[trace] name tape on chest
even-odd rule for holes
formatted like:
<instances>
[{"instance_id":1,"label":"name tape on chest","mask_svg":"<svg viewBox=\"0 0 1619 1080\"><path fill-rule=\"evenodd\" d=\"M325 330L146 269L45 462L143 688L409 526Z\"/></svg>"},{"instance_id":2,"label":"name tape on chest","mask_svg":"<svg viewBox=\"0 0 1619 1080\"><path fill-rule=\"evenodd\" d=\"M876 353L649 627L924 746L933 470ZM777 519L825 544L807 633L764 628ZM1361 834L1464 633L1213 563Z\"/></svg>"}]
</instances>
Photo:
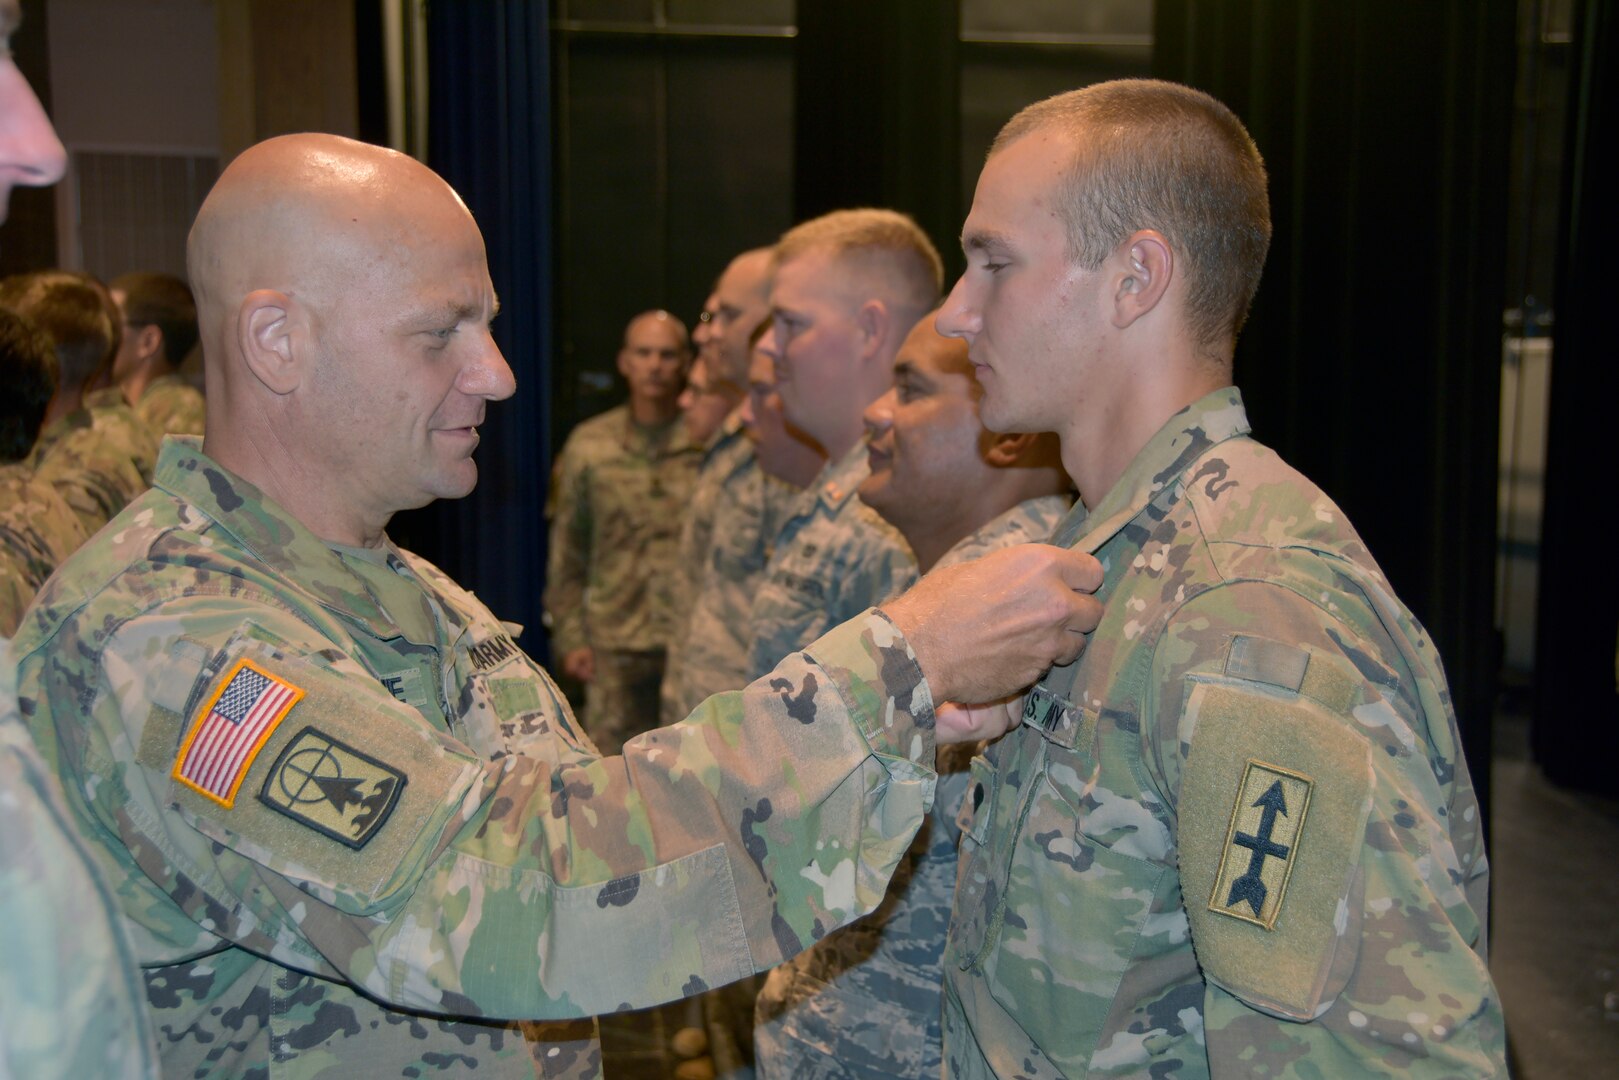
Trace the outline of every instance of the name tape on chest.
<instances>
[{"instance_id":1,"label":"name tape on chest","mask_svg":"<svg viewBox=\"0 0 1619 1080\"><path fill-rule=\"evenodd\" d=\"M278 725L304 696L304 689L278 677L244 658L235 664L199 712L181 746L170 775L180 783L228 809L233 807L240 784L256 757Z\"/></svg>"},{"instance_id":2,"label":"name tape on chest","mask_svg":"<svg viewBox=\"0 0 1619 1080\"><path fill-rule=\"evenodd\" d=\"M1274 928L1297 856L1314 783L1309 776L1249 758L1239 785L1209 907L1215 912L1258 925L1268 931Z\"/></svg>"}]
</instances>

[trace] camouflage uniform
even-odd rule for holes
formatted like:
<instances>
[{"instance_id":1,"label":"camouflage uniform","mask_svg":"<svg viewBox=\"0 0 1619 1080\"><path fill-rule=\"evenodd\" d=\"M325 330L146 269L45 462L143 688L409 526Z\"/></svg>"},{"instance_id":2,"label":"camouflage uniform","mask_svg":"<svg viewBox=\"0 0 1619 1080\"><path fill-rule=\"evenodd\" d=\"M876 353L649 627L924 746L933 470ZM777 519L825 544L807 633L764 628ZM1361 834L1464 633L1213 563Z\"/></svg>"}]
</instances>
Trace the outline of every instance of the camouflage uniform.
<instances>
[{"instance_id":1,"label":"camouflage uniform","mask_svg":"<svg viewBox=\"0 0 1619 1080\"><path fill-rule=\"evenodd\" d=\"M978 758L945 968L945 1074L952 1077L1477 1076L1505 1075L1502 1015L1485 961L1487 869L1477 807L1440 664L1427 635L1393 595L1342 512L1308 481L1250 438L1239 393L1231 387L1208 395L1168 421L1088 518L1065 520L1054 541L1093 552L1104 566L1105 617L1078 663L1050 671L1025 700L1024 723L997 744L995 763Z\"/></svg>"},{"instance_id":2,"label":"camouflage uniform","mask_svg":"<svg viewBox=\"0 0 1619 1080\"><path fill-rule=\"evenodd\" d=\"M159 1075L142 983L111 892L96 872L89 849L76 832L57 783L17 716L13 660L8 642L0 638L0 844L0 1025L0 1076L43 1080L97 1078L151 1078Z\"/></svg>"},{"instance_id":3,"label":"camouflage uniform","mask_svg":"<svg viewBox=\"0 0 1619 1080\"><path fill-rule=\"evenodd\" d=\"M858 612L908 588L918 578L914 556L898 531L857 498L857 489L869 473L866 444L862 439L838 461L828 462L814 482L796 498L790 515L775 539L772 555L751 609L750 630L752 638L750 676L756 678L769 671L780 660Z\"/></svg>"},{"instance_id":4,"label":"camouflage uniform","mask_svg":"<svg viewBox=\"0 0 1619 1080\"><path fill-rule=\"evenodd\" d=\"M25 464L0 465L0 638L14 634L22 612L53 570L87 538L81 523L55 487L37 480Z\"/></svg>"},{"instance_id":5,"label":"camouflage uniform","mask_svg":"<svg viewBox=\"0 0 1619 1080\"><path fill-rule=\"evenodd\" d=\"M818 941L810 950L769 973L759 999L754 1041L760 1078L766 1080L890 1080L895 1077L938 1077L941 1067L940 994L942 957L955 887L959 833L955 820L969 786L968 747L940 747L937 765L939 777L934 808L893 877L884 900L874 913ZM937 568L965 562L1016 544L1046 541L1069 507L1068 498L1052 496L1026 501L993 519L940 557Z\"/></svg>"},{"instance_id":6,"label":"camouflage uniform","mask_svg":"<svg viewBox=\"0 0 1619 1080\"><path fill-rule=\"evenodd\" d=\"M794 487L761 471L751 441L740 433L717 444L704 470L682 540L681 566L693 571L687 587L692 598L688 623L672 644L664 682L662 723L672 723L686 716L710 695L746 685L750 674L750 611L782 523L799 493Z\"/></svg>"},{"instance_id":7,"label":"camouflage uniform","mask_svg":"<svg viewBox=\"0 0 1619 1080\"><path fill-rule=\"evenodd\" d=\"M154 487L68 561L44 588L17 638L21 711L62 776L69 802L132 924L168 1075L192 1077L484 1075L599 1076L592 1021L560 1022L688 995L780 961L826 930L871 908L932 799L932 699L902 637L875 611L839 629L747 691L711 701L692 722L644 735L623 758L598 759L554 687L486 608L424 561L399 550L334 549L182 437L167 439ZM489 1021L516 1016L559 1022L518 1026Z\"/></svg>"},{"instance_id":8,"label":"camouflage uniform","mask_svg":"<svg viewBox=\"0 0 1619 1080\"><path fill-rule=\"evenodd\" d=\"M673 633L672 614L680 524L696 478L702 451L687 438L681 418L650 428L634 423L626 404L584 422L571 433L558 460L551 512L550 554L545 598L553 652L558 657L588 644L595 653L596 675L586 687L584 725L592 740L607 753L615 752L624 740L657 724L665 650Z\"/></svg>"},{"instance_id":9,"label":"camouflage uniform","mask_svg":"<svg viewBox=\"0 0 1619 1080\"><path fill-rule=\"evenodd\" d=\"M79 518L87 535L92 535L150 484L157 452L157 437L138 419L115 387L85 395L84 407L59 419L42 431L28 460L40 480L56 487Z\"/></svg>"},{"instance_id":10,"label":"camouflage uniform","mask_svg":"<svg viewBox=\"0 0 1619 1080\"><path fill-rule=\"evenodd\" d=\"M147 385L135 408L136 415L153 432L159 434L182 434L200 436L204 434L206 405L204 395L177 373L171 373L159 377Z\"/></svg>"}]
</instances>

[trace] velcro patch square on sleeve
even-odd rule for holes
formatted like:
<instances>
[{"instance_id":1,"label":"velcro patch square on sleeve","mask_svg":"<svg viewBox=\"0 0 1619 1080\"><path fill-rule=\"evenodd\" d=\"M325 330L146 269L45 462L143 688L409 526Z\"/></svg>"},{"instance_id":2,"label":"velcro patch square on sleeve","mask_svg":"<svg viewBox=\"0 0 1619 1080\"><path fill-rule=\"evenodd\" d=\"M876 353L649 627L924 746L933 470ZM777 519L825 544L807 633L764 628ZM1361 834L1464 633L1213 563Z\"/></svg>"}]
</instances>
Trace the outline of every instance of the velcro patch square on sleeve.
<instances>
[{"instance_id":1,"label":"velcro patch square on sleeve","mask_svg":"<svg viewBox=\"0 0 1619 1080\"><path fill-rule=\"evenodd\" d=\"M283 749L265 780L258 798L273 809L355 850L362 848L392 813L407 779L402 772L309 725L295 735Z\"/></svg>"},{"instance_id":2,"label":"velcro patch square on sleeve","mask_svg":"<svg viewBox=\"0 0 1619 1080\"><path fill-rule=\"evenodd\" d=\"M1212 911L1254 923L1268 931L1274 928L1302 839L1313 782L1307 775L1249 758L1239 784L1214 889L1207 904Z\"/></svg>"},{"instance_id":3,"label":"velcro patch square on sleeve","mask_svg":"<svg viewBox=\"0 0 1619 1080\"><path fill-rule=\"evenodd\" d=\"M231 667L199 711L181 746L171 773L176 781L228 809L232 808L242 781L257 756L279 724L305 695L304 689L269 672L244 657Z\"/></svg>"},{"instance_id":4,"label":"velcro patch square on sleeve","mask_svg":"<svg viewBox=\"0 0 1619 1080\"><path fill-rule=\"evenodd\" d=\"M1372 782L1371 745L1352 723L1305 696L1255 682L1203 676L1195 681L1183 706L1182 737L1191 741L1178 792L1177 831L1182 888L1198 963L1207 978L1249 1004L1274 1014L1307 1021L1336 990L1334 981L1359 952L1359 922L1353 899L1371 805Z\"/></svg>"}]
</instances>

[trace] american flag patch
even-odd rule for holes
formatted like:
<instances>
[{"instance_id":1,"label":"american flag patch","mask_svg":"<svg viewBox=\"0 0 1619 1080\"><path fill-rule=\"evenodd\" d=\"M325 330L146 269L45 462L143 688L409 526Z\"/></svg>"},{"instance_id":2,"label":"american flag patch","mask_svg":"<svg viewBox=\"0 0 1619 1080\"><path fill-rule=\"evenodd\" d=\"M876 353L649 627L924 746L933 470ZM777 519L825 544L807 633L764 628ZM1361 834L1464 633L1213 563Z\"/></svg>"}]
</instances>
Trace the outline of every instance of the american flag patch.
<instances>
[{"instance_id":1,"label":"american flag patch","mask_svg":"<svg viewBox=\"0 0 1619 1080\"><path fill-rule=\"evenodd\" d=\"M243 659L238 661L210 700L183 743L171 774L181 783L229 809L233 806L238 788L256 756L278 724L306 692Z\"/></svg>"}]
</instances>

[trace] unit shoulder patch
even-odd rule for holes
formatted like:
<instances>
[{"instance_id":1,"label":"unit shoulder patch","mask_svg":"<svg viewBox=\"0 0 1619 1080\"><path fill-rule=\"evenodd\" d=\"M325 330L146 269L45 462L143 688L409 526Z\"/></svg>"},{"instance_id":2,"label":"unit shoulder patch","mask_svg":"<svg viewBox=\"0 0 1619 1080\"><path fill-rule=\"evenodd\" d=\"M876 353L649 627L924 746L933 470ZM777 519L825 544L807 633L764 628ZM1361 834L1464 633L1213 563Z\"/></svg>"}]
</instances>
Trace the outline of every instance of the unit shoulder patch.
<instances>
[{"instance_id":1,"label":"unit shoulder patch","mask_svg":"<svg viewBox=\"0 0 1619 1080\"><path fill-rule=\"evenodd\" d=\"M1307 775L1249 758L1237 789L1215 887L1208 901L1210 910L1273 930L1302 841L1313 782Z\"/></svg>"},{"instance_id":2,"label":"unit shoulder patch","mask_svg":"<svg viewBox=\"0 0 1619 1080\"><path fill-rule=\"evenodd\" d=\"M402 772L309 725L297 733L282 751L265 780L258 798L271 808L356 851L366 844L392 813L407 780Z\"/></svg>"}]
</instances>

